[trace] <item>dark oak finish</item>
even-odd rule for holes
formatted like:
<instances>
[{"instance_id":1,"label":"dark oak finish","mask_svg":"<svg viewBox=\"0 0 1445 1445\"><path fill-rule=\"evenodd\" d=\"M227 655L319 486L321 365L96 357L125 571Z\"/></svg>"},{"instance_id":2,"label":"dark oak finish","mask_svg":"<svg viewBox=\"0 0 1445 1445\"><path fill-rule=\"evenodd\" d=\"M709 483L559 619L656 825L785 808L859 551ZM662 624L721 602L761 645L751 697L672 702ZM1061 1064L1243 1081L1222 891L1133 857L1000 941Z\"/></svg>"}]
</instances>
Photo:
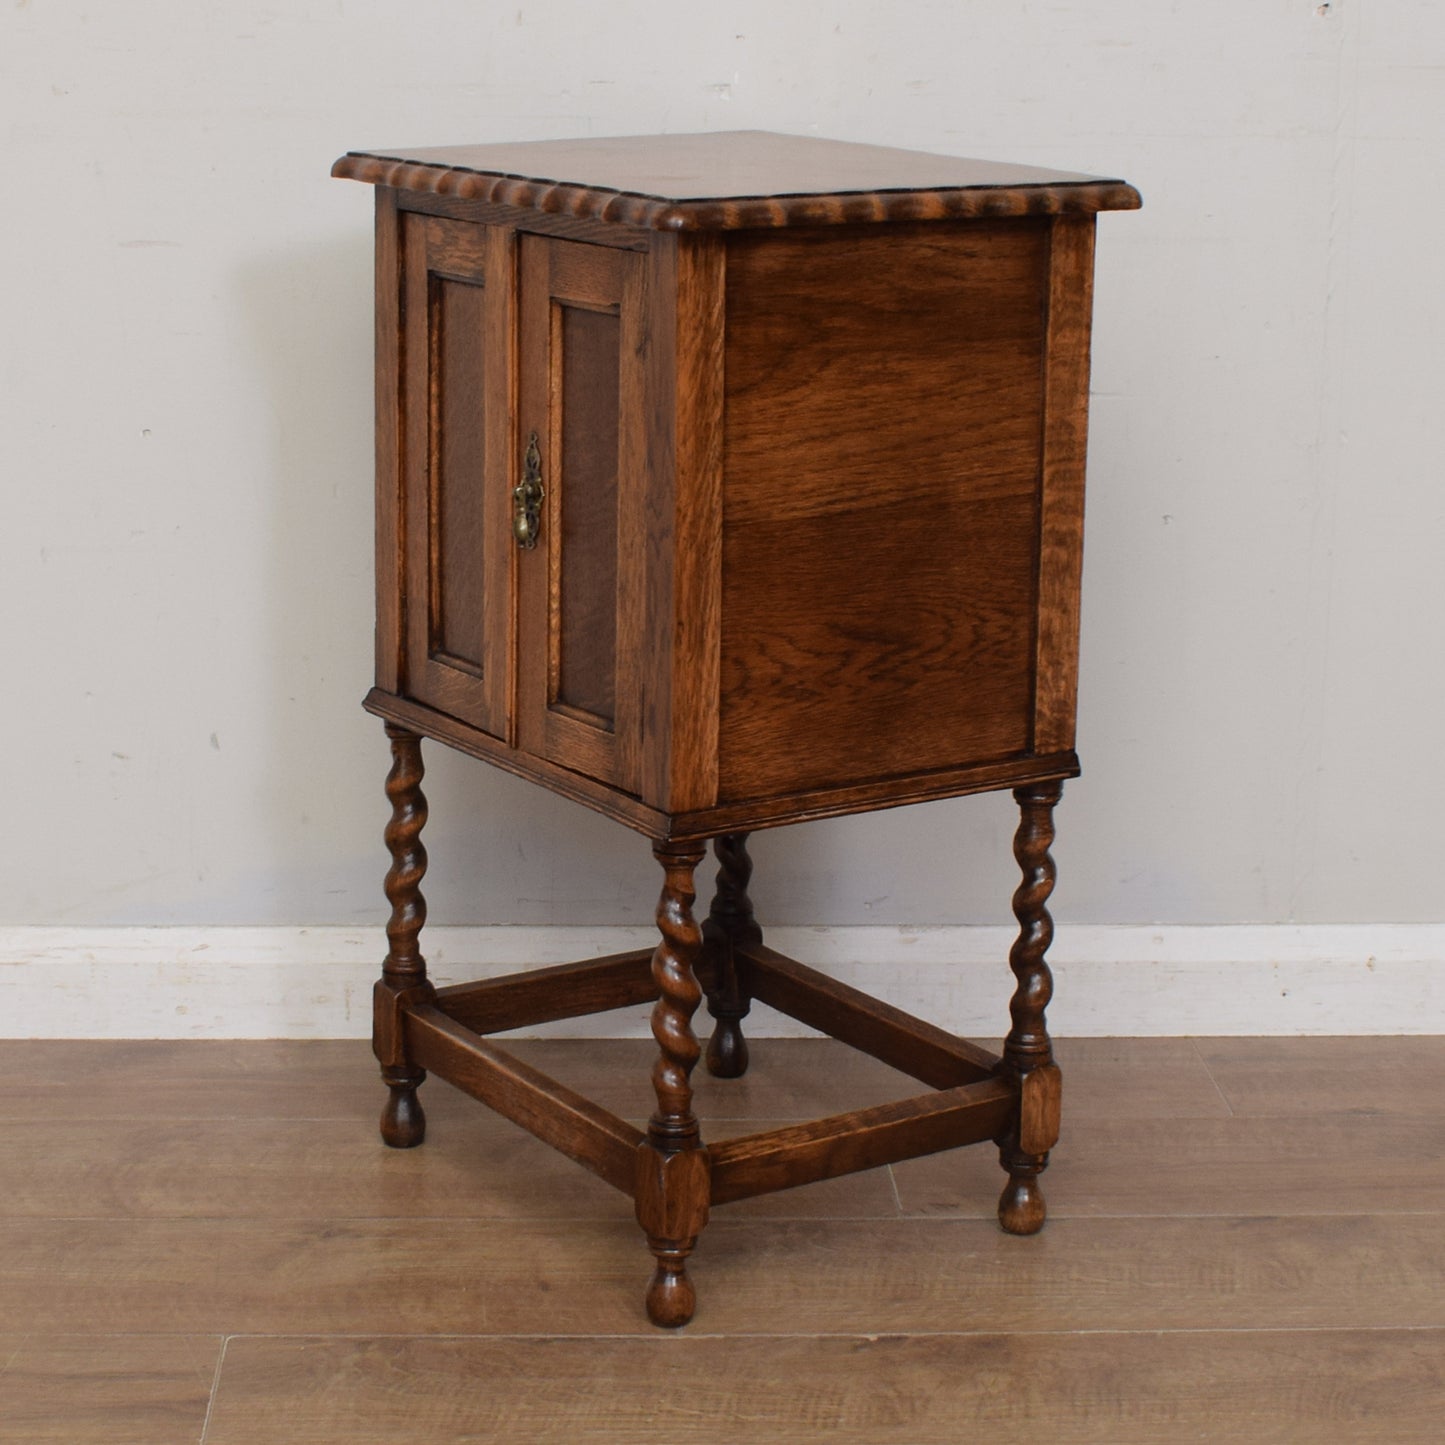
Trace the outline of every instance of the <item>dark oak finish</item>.
<instances>
[{"instance_id":1,"label":"dark oak finish","mask_svg":"<svg viewBox=\"0 0 1445 1445\"><path fill-rule=\"evenodd\" d=\"M587 243L650 253L657 240L657 234L647 229L563 215L547 214L526 208L465 199L434 193L379 187L393 198L398 209L478 224L501 226L537 235L555 236Z\"/></svg>"},{"instance_id":2,"label":"dark oak finish","mask_svg":"<svg viewBox=\"0 0 1445 1445\"><path fill-rule=\"evenodd\" d=\"M415 1091L430 1068L629 1193L657 1264L645 1300L655 1324L684 1325L697 1305L687 1263L712 1205L992 1138L1010 1177L998 1211L1005 1231L1031 1234L1045 1221L1037 1180L1058 1137L1061 1087L1045 1024L1053 804L1078 768L1074 742L1095 212L1139 204L1123 181L796 137L741 133L351 153L334 173L376 183L377 676L365 707L385 720L393 747L389 950L376 995L375 1045L390 1092L382 1134L397 1147L421 1142L425 1125ZM1000 1058L767 948L750 899L749 832L786 823L1011 787L1021 809L1012 1027ZM664 873L655 949L433 990L422 962L422 735L483 759L610 816L649 838ZM750 1063L741 1024L756 998L915 1078L935 1092L706 1147L693 1106L692 1073L702 1053L692 1023L705 991L714 1026L705 1057L711 1074L734 1080ZM652 1001L655 1109L644 1133L484 1039L483 1035ZM715 897L699 925L693 877L711 839L718 861Z\"/></svg>"},{"instance_id":3,"label":"dark oak finish","mask_svg":"<svg viewBox=\"0 0 1445 1445\"><path fill-rule=\"evenodd\" d=\"M584 1016L652 1001L659 995L652 971L653 950L645 950L535 970L476 983L460 984L435 990L435 1007L479 1036L572 1017Z\"/></svg>"},{"instance_id":4,"label":"dark oak finish","mask_svg":"<svg viewBox=\"0 0 1445 1445\"><path fill-rule=\"evenodd\" d=\"M374 261L375 277L374 342L375 357L375 412L374 429L376 508L374 561L376 618L375 645L376 686L394 694L402 691L404 555L401 529L403 481L401 398L404 315L401 305L401 237L396 192L378 188L375 199Z\"/></svg>"},{"instance_id":5,"label":"dark oak finish","mask_svg":"<svg viewBox=\"0 0 1445 1445\"><path fill-rule=\"evenodd\" d=\"M1074 752L974 765L901 780L886 779L671 815L543 758L532 758L434 709L373 688L362 705L379 718L419 732L512 773L539 782L557 794L587 806L651 838L672 841L706 841L719 835L1008 788L1033 781L1078 776L1079 764Z\"/></svg>"},{"instance_id":6,"label":"dark oak finish","mask_svg":"<svg viewBox=\"0 0 1445 1445\"><path fill-rule=\"evenodd\" d=\"M695 896L693 873L704 854L688 846L663 845L654 849L654 855L665 870L665 880L655 915L661 938L652 957L652 976L659 995L652 1014L652 1031L660 1050L652 1075L658 1105L649 1123L649 1139L660 1152L674 1152L698 1145L698 1123L692 1112L690 1076L702 1051L690 1024L703 996L695 972L701 958L702 934L691 909Z\"/></svg>"},{"instance_id":7,"label":"dark oak finish","mask_svg":"<svg viewBox=\"0 0 1445 1445\"><path fill-rule=\"evenodd\" d=\"M1044 169L764 132L728 132L702 135L652 136L353 152L336 161L332 175L400 189L423 191L662 230L765 228L816 223L867 223L1024 215L1072 214L1139 207L1138 193L1123 181Z\"/></svg>"},{"instance_id":8,"label":"dark oak finish","mask_svg":"<svg viewBox=\"0 0 1445 1445\"><path fill-rule=\"evenodd\" d=\"M407 1043L416 1058L461 1089L517 1123L624 1192L633 1192L634 1157L644 1138L641 1132L558 1082L466 1030L437 1009L420 1005L409 1012L406 1023Z\"/></svg>"},{"instance_id":9,"label":"dark oak finish","mask_svg":"<svg viewBox=\"0 0 1445 1445\"><path fill-rule=\"evenodd\" d=\"M648 701L644 797L671 813L707 809L716 803L720 717L719 642L721 619L725 249L719 236L660 237L654 249L650 386L654 444L649 489L649 553L658 559L650 570L645 643L656 672L656 697Z\"/></svg>"},{"instance_id":10,"label":"dark oak finish","mask_svg":"<svg viewBox=\"0 0 1445 1445\"><path fill-rule=\"evenodd\" d=\"M658 1105L648 1122L647 1142L639 1149L636 1195L637 1214L657 1263L645 1300L650 1318L658 1325L676 1327L689 1322L696 1306L695 1292L685 1266L706 1218L708 1205L708 1165L692 1103L690 1076L702 1051L690 1024L703 996L695 972L702 958L702 933L691 910L695 895L693 875L704 854L689 845L659 845L653 852L666 874L655 917L662 937L653 955L652 972L659 995L652 1014L652 1031L660 1051L651 1075Z\"/></svg>"},{"instance_id":11,"label":"dark oak finish","mask_svg":"<svg viewBox=\"0 0 1445 1445\"><path fill-rule=\"evenodd\" d=\"M420 786L424 773L419 736L390 724L386 728L394 761L385 786L393 811L384 836L392 860L383 884L392 912L386 929L389 946L374 996L374 1049L389 1091L381 1122L382 1139L393 1148L413 1147L424 1140L426 1117L415 1093L427 1076L407 1051L403 1023L408 1008L430 1004L433 994L418 939L426 918L426 903L419 887L427 868L427 853L419 837L427 819L427 802Z\"/></svg>"},{"instance_id":12,"label":"dark oak finish","mask_svg":"<svg viewBox=\"0 0 1445 1445\"><path fill-rule=\"evenodd\" d=\"M1080 586L1081 582L1094 237L1094 225L1083 219L1059 219L1051 227L1043 406L1043 439L1039 536L1039 591L1036 639L1033 751L1041 753L1072 749L1074 743Z\"/></svg>"},{"instance_id":13,"label":"dark oak finish","mask_svg":"<svg viewBox=\"0 0 1445 1445\"><path fill-rule=\"evenodd\" d=\"M764 947L747 945L738 950L748 963L754 996L782 1012L880 1060L934 1088L951 1088L988 1077L999 1062L983 1049Z\"/></svg>"},{"instance_id":14,"label":"dark oak finish","mask_svg":"<svg viewBox=\"0 0 1445 1445\"><path fill-rule=\"evenodd\" d=\"M940 1092L711 1145L712 1203L722 1203L993 1138L1017 1110L1016 1091L1001 1079L988 1079Z\"/></svg>"},{"instance_id":15,"label":"dark oak finish","mask_svg":"<svg viewBox=\"0 0 1445 1445\"><path fill-rule=\"evenodd\" d=\"M1025 754L1029 749L1043 400L1041 378L1049 233L1033 222L992 222L968 226L802 229L729 238L720 799L724 803L835 783L841 758L854 778L909 776L968 760Z\"/></svg>"},{"instance_id":16,"label":"dark oak finish","mask_svg":"<svg viewBox=\"0 0 1445 1445\"><path fill-rule=\"evenodd\" d=\"M716 876L716 890L703 931L705 953L709 963L708 1009L716 1024L705 1054L708 1071L716 1077L735 1078L745 1075L750 1057L740 1023L750 1010L750 983L740 948L763 943L747 890L754 867L747 850L747 833L720 835L713 845L720 866Z\"/></svg>"},{"instance_id":17,"label":"dark oak finish","mask_svg":"<svg viewBox=\"0 0 1445 1445\"><path fill-rule=\"evenodd\" d=\"M643 261L631 252L524 234L519 238L520 344L518 470L531 435L536 434L545 491L539 547L518 553L518 744L525 754L544 757L635 796L639 790L643 590L645 578L644 478L647 442L642 404Z\"/></svg>"},{"instance_id":18,"label":"dark oak finish","mask_svg":"<svg viewBox=\"0 0 1445 1445\"><path fill-rule=\"evenodd\" d=\"M402 223L405 380L403 385L404 491L401 519L404 539L405 659L402 671L409 694L500 739L508 736L511 606L507 428L496 421L510 409L507 339L512 329L509 277L510 243L506 231L404 213Z\"/></svg>"},{"instance_id":19,"label":"dark oak finish","mask_svg":"<svg viewBox=\"0 0 1445 1445\"><path fill-rule=\"evenodd\" d=\"M1009 957L1017 985L1009 1006L1012 1026L1004 1042L1002 1069L1004 1076L1018 1082L1021 1099L1019 1113L1010 1130L1000 1140L1000 1160L1010 1177L999 1202L999 1219L1006 1232L1025 1235L1037 1232L1045 1222L1045 1205L1037 1180L1048 1164L1048 1152L1058 1137L1059 1076L1046 1026L1045 1011L1052 994L1052 978L1044 956L1053 936L1053 925L1046 904L1054 886L1056 871L1049 849L1054 837L1053 810L1063 790L1057 782L1014 791L1022 814L1013 849L1024 876L1011 901L1021 929Z\"/></svg>"}]
</instances>

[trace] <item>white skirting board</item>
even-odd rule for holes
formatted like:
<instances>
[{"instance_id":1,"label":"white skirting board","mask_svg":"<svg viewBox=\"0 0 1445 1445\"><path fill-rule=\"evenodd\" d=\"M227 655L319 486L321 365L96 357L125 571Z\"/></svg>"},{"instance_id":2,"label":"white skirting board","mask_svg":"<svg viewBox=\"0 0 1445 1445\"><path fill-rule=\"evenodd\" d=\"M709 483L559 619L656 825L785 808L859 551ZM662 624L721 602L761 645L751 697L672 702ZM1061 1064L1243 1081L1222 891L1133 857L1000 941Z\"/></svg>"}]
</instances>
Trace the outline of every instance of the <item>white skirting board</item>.
<instances>
[{"instance_id":1,"label":"white skirting board","mask_svg":"<svg viewBox=\"0 0 1445 1445\"><path fill-rule=\"evenodd\" d=\"M1064 926L1049 955L1057 981L1049 1025L1060 1036L1445 1033L1445 925ZM116 928L0 928L0 1038L333 1038L367 1035L371 989L386 944L381 928L317 927ZM1005 928L778 928L767 931L770 946L959 1034L989 1038L1005 1032L1012 979L1005 962L1013 934ZM423 938L434 981L454 983L653 945L656 935L648 928L430 927ZM534 1036L640 1037L648 1033L646 1007L524 1030ZM811 1031L759 1005L746 1028L755 1037L803 1036Z\"/></svg>"}]
</instances>

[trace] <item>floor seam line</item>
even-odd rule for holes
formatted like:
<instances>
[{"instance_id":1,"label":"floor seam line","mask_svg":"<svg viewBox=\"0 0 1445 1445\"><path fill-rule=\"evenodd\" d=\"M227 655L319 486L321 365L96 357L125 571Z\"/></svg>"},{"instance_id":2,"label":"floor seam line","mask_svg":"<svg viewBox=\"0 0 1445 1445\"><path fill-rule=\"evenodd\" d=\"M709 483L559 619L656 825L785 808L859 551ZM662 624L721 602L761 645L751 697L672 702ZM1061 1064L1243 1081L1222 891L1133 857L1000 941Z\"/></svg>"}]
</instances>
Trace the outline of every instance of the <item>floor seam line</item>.
<instances>
[{"instance_id":1,"label":"floor seam line","mask_svg":"<svg viewBox=\"0 0 1445 1445\"><path fill-rule=\"evenodd\" d=\"M1097 1336L1120 1337L1172 1335L1243 1335L1397 1333L1445 1334L1445 1323L1434 1324L1198 1326L1117 1328L928 1330L890 1329L824 1332L696 1331L686 1327L666 1340L839 1340L1017 1338L1051 1338ZM585 1344L613 1341L659 1342L656 1333L606 1333L594 1334L530 1332L409 1334L393 1332L342 1333L326 1332L240 1333L228 1336L226 1341L413 1341L503 1343L511 1341L564 1341Z\"/></svg>"},{"instance_id":2,"label":"floor seam line","mask_svg":"<svg viewBox=\"0 0 1445 1445\"><path fill-rule=\"evenodd\" d=\"M198 1445L206 1445L225 1360L232 1335L223 1334L221 1341Z\"/></svg>"},{"instance_id":3,"label":"floor seam line","mask_svg":"<svg viewBox=\"0 0 1445 1445\"><path fill-rule=\"evenodd\" d=\"M1192 1037L1189 1040L1190 1046L1196 1058L1204 1069L1221 1101L1226 1108L1228 1117L1233 1118L1239 1117L1215 1075L1207 1060L1200 1049L1198 1038Z\"/></svg>"}]
</instances>

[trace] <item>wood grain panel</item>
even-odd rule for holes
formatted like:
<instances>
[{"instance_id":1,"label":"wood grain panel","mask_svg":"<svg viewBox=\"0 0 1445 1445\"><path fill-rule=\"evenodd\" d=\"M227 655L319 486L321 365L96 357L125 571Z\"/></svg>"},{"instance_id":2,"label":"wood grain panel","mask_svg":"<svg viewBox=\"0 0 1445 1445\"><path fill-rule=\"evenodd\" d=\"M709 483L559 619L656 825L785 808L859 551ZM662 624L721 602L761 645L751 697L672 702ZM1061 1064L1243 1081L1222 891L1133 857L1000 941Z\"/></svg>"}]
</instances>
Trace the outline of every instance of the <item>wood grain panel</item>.
<instances>
[{"instance_id":1,"label":"wood grain panel","mask_svg":"<svg viewBox=\"0 0 1445 1445\"><path fill-rule=\"evenodd\" d=\"M729 240L720 762L720 797L724 802L993 760L1027 751L1031 721L1047 229L1034 223L797 233Z\"/></svg>"},{"instance_id":2,"label":"wood grain panel","mask_svg":"<svg viewBox=\"0 0 1445 1445\"><path fill-rule=\"evenodd\" d=\"M888 504L793 521L785 530L768 523L729 527L725 534L720 795L726 801L902 775L1025 752L1029 738L1036 503L1032 495L974 505L934 506L902 514Z\"/></svg>"},{"instance_id":3,"label":"wood grain panel","mask_svg":"<svg viewBox=\"0 0 1445 1445\"><path fill-rule=\"evenodd\" d=\"M1342 1329L1323 1332L1202 1332L1010 1336L968 1332L924 1337L826 1336L822 1338L504 1341L376 1338L326 1341L242 1339L230 1345L207 1445L304 1445L365 1439L425 1439L429 1445L458 1445L484 1438L494 1445L529 1445L552 1438L620 1445L710 1445L723 1434L751 1445L787 1445L821 1439L853 1445L948 1445L978 1437L1048 1440L1063 1445L1149 1445L1186 1440L1228 1445L1356 1445L1371 1440L1430 1445L1438 1439L1445 1335L1438 1331Z\"/></svg>"},{"instance_id":4,"label":"wood grain panel","mask_svg":"<svg viewBox=\"0 0 1445 1445\"><path fill-rule=\"evenodd\" d=\"M1038 485L1048 228L1038 222L999 222L979 225L799 231L783 236L728 238L725 525L775 519L780 523L879 503L913 512L932 503L1030 494Z\"/></svg>"}]
</instances>

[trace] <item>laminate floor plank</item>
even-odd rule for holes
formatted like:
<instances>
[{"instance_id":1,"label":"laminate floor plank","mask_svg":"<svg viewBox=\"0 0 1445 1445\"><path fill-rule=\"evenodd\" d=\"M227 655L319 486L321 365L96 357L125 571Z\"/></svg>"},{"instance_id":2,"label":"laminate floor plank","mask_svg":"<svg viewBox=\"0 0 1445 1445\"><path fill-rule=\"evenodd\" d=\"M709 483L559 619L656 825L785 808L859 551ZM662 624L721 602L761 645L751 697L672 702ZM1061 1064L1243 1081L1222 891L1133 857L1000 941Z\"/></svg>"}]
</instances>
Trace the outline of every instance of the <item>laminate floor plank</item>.
<instances>
[{"instance_id":1,"label":"laminate floor plank","mask_svg":"<svg viewBox=\"0 0 1445 1445\"><path fill-rule=\"evenodd\" d=\"M1437 1212L1445 1217L1445 1114L1368 1116L1344 1114L1194 1119L1183 1127L1164 1120L1101 1121L1070 1116L1066 1085L1063 1135L1041 1182L1052 1218L1113 1215L1242 1215ZM907 1161L893 1167L903 1213L977 1216L993 1212L988 1190L1002 1178L995 1152L984 1146Z\"/></svg>"},{"instance_id":2,"label":"laminate floor plank","mask_svg":"<svg viewBox=\"0 0 1445 1445\"><path fill-rule=\"evenodd\" d=\"M1055 1052L1064 1076L1064 1104L1071 1118L1159 1119L1224 1117L1230 1110L1207 1067L1186 1040L1167 1038L1083 1038L1055 1040Z\"/></svg>"},{"instance_id":3,"label":"laminate floor plank","mask_svg":"<svg viewBox=\"0 0 1445 1445\"><path fill-rule=\"evenodd\" d=\"M632 1220L631 1200L510 1122L473 1103L463 1116L432 1122L424 1147L400 1151L383 1146L371 1121L219 1120L13 1122L5 1126L5 1148L0 1151L0 1218L231 1218L235 1219L425 1217L538 1219L546 1217ZM735 1208L746 1217L894 1217L899 1213L891 1178L883 1168L744 1201ZM713 1130L718 1138L750 1131L754 1125L733 1124Z\"/></svg>"},{"instance_id":4,"label":"laminate floor plank","mask_svg":"<svg viewBox=\"0 0 1445 1445\"><path fill-rule=\"evenodd\" d=\"M131 1335L37 1335L0 1341L0 1437L4 1445L184 1445L198 1445L222 1346L221 1337L160 1335L146 1337Z\"/></svg>"},{"instance_id":5,"label":"laminate floor plank","mask_svg":"<svg viewBox=\"0 0 1445 1445\"><path fill-rule=\"evenodd\" d=\"M955 1445L959 1440L1007 1435L1086 1445L1147 1445L1182 1440L1254 1445L1309 1441L1317 1445L1438 1441L1445 1386L1445 1334L1439 1331L1346 1331L876 1337L578 1340L236 1339L229 1345L206 1445L331 1445L339 1441L424 1440L429 1445L527 1445L556 1440L638 1445L726 1441L747 1445L823 1440L870 1445Z\"/></svg>"},{"instance_id":6,"label":"laminate floor plank","mask_svg":"<svg viewBox=\"0 0 1445 1445\"><path fill-rule=\"evenodd\" d=\"M1195 1048L1235 1114L1247 1115L1391 1114L1440 1118L1445 1108L1445 1035L1396 1037L1224 1038L1194 1040Z\"/></svg>"},{"instance_id":7,"label":"laminate floor plank","mask_svg":"<svg viewBox=\"0 0 1445 1445\"><path fill-rule=\"evenodd\" d=\"M0 1051L0 1119L137 1119L324 1119L374 1122L385 1094L369 1046L365 1041L73 1041L5 1041ZM916 1081L836 1041L823 1039L763 1039L750 1042L752 1065L742 1080L715 1080L700 1066L694 1075L698 1112L703 1118L802 1121L925 1092ZM1228 1108L1201 1058L1187 1042L1174 1039L1065 1039L1057 1042L1069 1109L1083 1117L1100 1111L1121 1117L1191 1117L1228 1114ZM654 1107L649 1078L657 1047L651 1040L505 1040L518 1056L625 1117L644 1116ZM430 1119L466 1117L479 1106L444 1082L431 1079L421 1092ZM1268 1060L1267 1040L1242 1040L1259 1047L1259 1058ZM997 1039L979 1042L997 1051Z\"/></svg>"},{"instance_id":8,"label":"laminate floor plank","mask_svg":"<svg viewBox=\"0 0 1445 1445\"><path fill-rule=\"evenodd\" d=\"M0 1119L93 1119L316 1118L357 1119L379 1116L381 1085L369 1044L361 1040L6 1040L0 1048Z\"/></svg>"},{"instance_id":9,"label":"laminate floor plank","mask_svg":"<svg viewBox=\"0 0 1445 1445\"><path fill-rule=\"evenodd\" d=\"M915 1080L831 1039L762 1039L749 1042L750 1068L741 1079L717 1079L700 1062L692 1076L696 1112L703 1119L800 1121L901 1098L923 1091ZM650 1040L591 1041L592 1048L578 1048L575 1040L501 1041L523 1059L622 1114L645 1117L656 1106L649 1076L658 1051ZM693 1023L704 1045L712 1023L702 1011Z\"/></svg>"},{"instance_id":10,"label":"laminate floor plank","mask_svg":"<svg viewBox=\"0 0 1445 1445\"><path fill-rule=\"evenodd\" d=\"M365 1041L6 1041L0 1052L0 1119L323 1119L376 1121L385 1093L370 1047ZM915 1081L830 1039L761 1040L752 1046L753 1066L744 1080L715 1080L701 1066L694 1075L699 1112L717 1117L799 1120L910 1095L920 1089ZM623 1116L646 1116L655 1105L649 1075L658 1050L653 1040L502 1040L501 1045ZM430 1119L466 1116L479 1106L443 1081L429 1080L421 1094Z\"/></svg>"},{"instance_id":11,"label":"laminate floor plank","mask_svg":"<svg viewBox=\"0 0 1445 1445\"><path fill-rule=\"evenodd\" d=\"M1445 1229L1439 1216L1331 1216L1300 1219L1063 1219L1031 1239L1007 1237L990 1221L962 1219L838 1220L731 1219L720 1209L694 1255L699 1304L695 1327L706 1331L795 1333L1238 1328L1445 1327ZM13 1220L0 1225L0 1319L25 1332L207 1333L648 1334L640 1302L651 1262L635 1222L439 1221Z\"/></svg>"},{"instance_id":12,"label":"laminate floor plank","mask_svg":"<svg viewBox=\"0 0 1445 1445\"><path fill-rule=\"evenodd\" d=\"M717 1440L954 1441L985 1433L1126 1445L1136 1441L1437 1441L1445 1400L1445 1039L1063 1040L1064 1136L1044 1183L1052 1220L1034 1239L1003 1236L992 1217L1003 1176L987 1144L718 1208L693 1257L699 1312L687 1330L664 1336L647 1324L641 1298L652 1264L628 1199L439 1080L425 1085L430 1134L422 1150L387 1151L375 1136L383 1090L364 1042L6 1043L0 1057L0 1445L196 1444L218 1360L224 1360L205 1445L353 1445L359 1441ZM759 1040L745 1080L695 1079L705 1136L716 1139L925 1092L907 1077L829 1040ZM651 1041L508 1041L520 1056L634 1122L651 1110Z\"/></svg>"}]
</instances>

